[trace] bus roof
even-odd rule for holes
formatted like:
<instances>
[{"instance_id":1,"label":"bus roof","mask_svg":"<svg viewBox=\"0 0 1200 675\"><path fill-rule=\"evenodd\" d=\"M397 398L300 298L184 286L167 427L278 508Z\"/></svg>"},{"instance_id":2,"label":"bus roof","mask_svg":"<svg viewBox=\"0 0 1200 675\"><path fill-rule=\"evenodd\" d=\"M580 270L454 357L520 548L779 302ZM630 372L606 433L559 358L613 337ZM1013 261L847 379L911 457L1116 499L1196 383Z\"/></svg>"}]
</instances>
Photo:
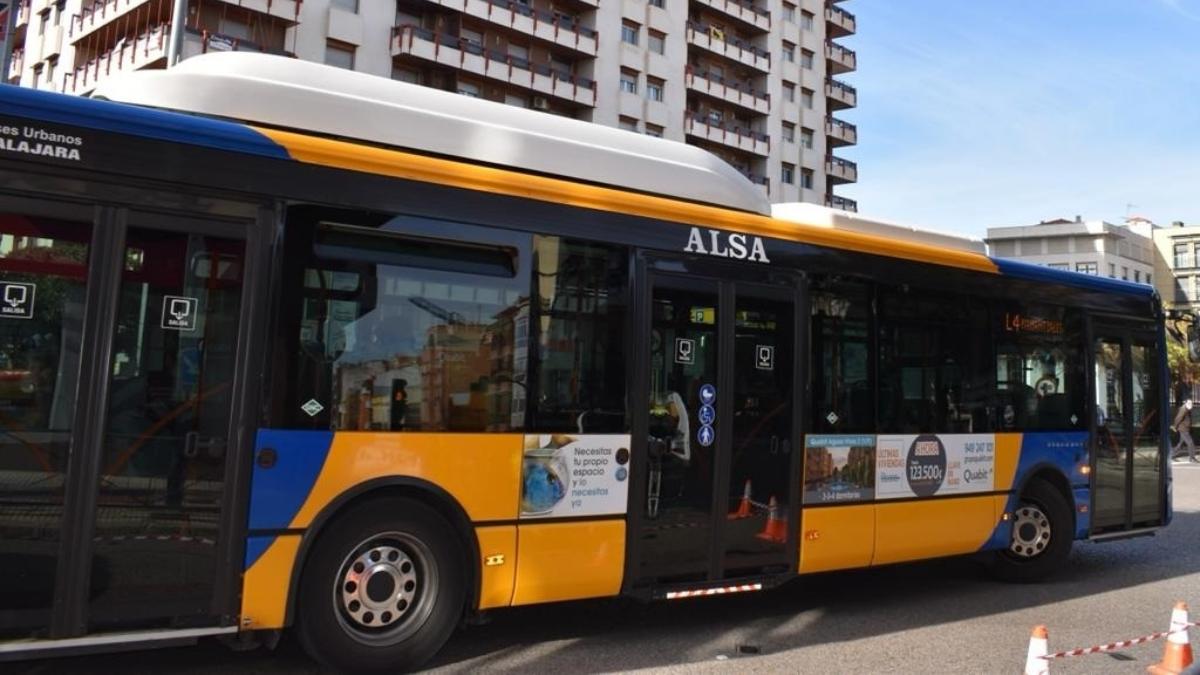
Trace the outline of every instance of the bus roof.
<instances>
[{"instance_id":1,"label":"bus roof","mask_svg":"<svg viewBox=\"0 0 1200 675\"><path fill-rule=\"evenodd\" d=\"M134 71L116 76L99 85L94 96L115 101L189 112L357 140L602 184L760 214L770 215L770 204L764 192L724 161L697 147L618 129L301 60L246 52L224 52L191 57L170 70Z\"/></svg>"}]
</instances>

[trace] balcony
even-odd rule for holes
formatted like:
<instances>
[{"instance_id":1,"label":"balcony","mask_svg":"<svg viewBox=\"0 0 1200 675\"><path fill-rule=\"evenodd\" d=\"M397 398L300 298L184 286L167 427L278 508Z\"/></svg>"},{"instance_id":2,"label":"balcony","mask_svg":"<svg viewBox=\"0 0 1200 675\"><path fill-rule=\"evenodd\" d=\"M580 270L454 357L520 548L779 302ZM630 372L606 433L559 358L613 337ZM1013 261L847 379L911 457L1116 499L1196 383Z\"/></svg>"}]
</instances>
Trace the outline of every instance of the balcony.
<instances>
[{"instance_id":1,"label":"balcony","mask_svg":"<svg viewBox=\"0 0 1200 675\"><path fill-rule=\"evenodd\" d=\"M19 83L24 64L24 49L17 49L11 53L8 71L6 74L6 81L10 83Z\"/></svg>"},{"instance_id":2,"label":"balcony","mask_svg":"<svg viewBox=\"0 0 1200 675\"><path fill-rule=\"evenodd\" d=\"M56 26L50 25L45 27L39 47L40 53L37 60L42 60L59 55L62 49L64 29L60 26Z\"/></svg>"},{"instance_id":3,"label":"balcony","mask_svg":"<svg viewBox=\"0 0 1200 675\"><path fill-rule=\"evenodd\" d=\"M833 5L828 5L825 10L828 36L835 38L853 35L856 31L856 19L853 14Z\"/></svg>"},{"instance_id":4,"label":"balcony","mask_svg":"<svg viewBox=\"0 0 1200 675\"><path fill-rule=\"evenodd\" d=\"M699 4L709 7L739 21L747 27L763 32L769 32L771 27L770 11L759 7L749 0L696 0Z\"/></svg>"},{"instance_id":5,"label":"balcony","mask_svg":"<svg viewBox=\"0 0 1200 675\"><path fill-rule=\"evenodd\" d=\"M831 194L827 194L825 200L825 205L828 207L845 211L854 212L858 212L857 203L855 200Z\"/></svg>"},{"instance_id":6,"label":"balcony","mask_svg":"<svg viewBox=\"0 0 1200 675\"><path fill-rule=\"evenodd\" d=\"M765 157L769 155L770 149L770 139L767 135L747 128L723 124L709 117L702 116L692 111L685 112L684 126L685 134L735 149Z\"/></svg>"},{"instance_id":7,"label":"balcony","mask_svg":"<svg viewBox=\"0 0 1200 675\"><path fill-rule=\"evenodd\" d=\"M70 19L69 41L76 43L117 20L128 15L131 11L152 4L153 0L98 0ZM299 23L299 9L301 0L211 0L221 4L239 7L278 18L291 25Z\"/></svg>"},{"instance_id":8,"label":"balcony","mask_svg":"<svg viewBox=\"0 0 1200 675\"><path fill-rule=\"evenodd\" d=\"M827 78L825 85L825 92L828 108L832 110L840 110L857 107L857 94L855 88L832 78Z\"/></svg>"},{"instance_id":9,"label":"balcony","mask_svg":"<svg viewBox=\"0 0 1200 675\"><path fill-rule=\"evenodd\" d=\"M686 86L691 90L711 96L762 115L767 115L770 111L770 99L766 93L757 92L744 83L732 82L718 75L704 71L695 71L689 66L686 71L685 80Z\"/></svg>"},{"instance_id":10,"label":"balcony","mask_svg":"<svg viewBox=\"0 0 1200 675\"><path fill-rule=\"evenodd\" d=\"M64 76L64 91L68 93L85 94L95 88L98 83L110 75L125 71L136 70L165 62L168 46L169 24L161 24L144 31L135 37L118 39L115 47ZM286 56L292 55L264 48L256 43L218 34L189 28L185 30L182 59L208 52L231 51L242 51L274 53Z\"/></svg>"},{"instance_id":11,"label":"balcony","mask_svg":"<svg viewBox=\"0 0 1200 675\"><path fill-rule=\"evenodd\" d=\"M31 11L30 0L24 0L16 5L16 14L13 27L14 34L21 29L27 27L30 21L31 15Z\"/></svg>"},{"instance_id":12,"label":"balcony","mask_svg":"<svg viewBox=\"0 0 1200 675\"><path fill-rule=\"evenodd\" d=\"M78 67L64 76L64 91L68 93L85 94L94 89L99 82L111 75L124 71L135 70L146 67L166 58L168 37L170 31L169 24L164 23L147 29L132 37L121 37L112 49Z\"/></svg>"},{"instance_id":13,"label":"balcony","mask_svg":"<svg viewBox=\"0 0 1200 675\"><path fill-rule=\"evenodd\" d=\"M856 70L856 52L830 41L826 41L825 46L825 53L827 61L829 65L829 69L832 74L842 74Z\"/></svg>"},{"instance_id":14,"label":"balcony","mask_svg":"<svg viewBox=\"0 0 1200 675\"><path fill-rule=\"evenodd\" d=\"M598 37L596 30L582 26L579 22L568 17L534 9L513 0L429 0L434 3L445 7L559 46L580 52L592 57L596 57Z\"/></svg>"},{"instance_id":15,"label":"balcony","mask_svg":"<svg viewBox=\"0 0 1200 675\"><path fill-rule=\"evenodd\" d=\"M693 22L688 22L687 31L687 39L689 43L705 49L731 60L753 68L765 74L770 74L770 56L768 52L745 41L734 37L726 38L725 32L715 27Z\"/></svg>"},{"instance_id":16,"label":"balcony","mask_svg":"<svg viewBox=\"0 0 1200 675\"><path fill-rule=\"evenodd\" d=\"M831 184L852 183L857 181L857 167L854 162L830 155L826 159L826 167L827 179Z\"/></svg>"},{"instance_id":17,"label":"balcony","mask_svg":"<svg viewBox=\"0 0 1200 675\"><path fill-rule=\"evenodd\" d=\"M393 28L392 57L412 57L517 86L584 106L593 107L596 101L596 87L594 81L556 70L541 64L493 50L487 50L476 43L450 35L436 33L414 25L403 25Z\"/></svg>"},{"instance_id":18,"label":"balcony","mask_svg":"<svg viewBox=\"0 0 1200 675\"><path fill-rule=\"evenodd\" d=\"M853 145L857 144L857 130L855 125L838 119L831 116L827 116L826 121L826 134L828 141L828 145L832 147L841 147Z\"/></svg>"}]
</instances>

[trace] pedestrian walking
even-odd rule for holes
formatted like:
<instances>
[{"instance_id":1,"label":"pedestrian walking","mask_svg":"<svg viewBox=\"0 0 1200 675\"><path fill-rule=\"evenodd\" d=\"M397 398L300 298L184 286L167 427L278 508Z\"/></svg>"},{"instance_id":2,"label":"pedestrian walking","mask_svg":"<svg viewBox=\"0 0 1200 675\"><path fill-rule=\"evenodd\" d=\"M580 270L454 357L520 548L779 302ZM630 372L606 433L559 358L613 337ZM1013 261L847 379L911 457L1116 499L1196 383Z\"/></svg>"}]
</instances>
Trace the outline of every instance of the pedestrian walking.
<instances>
[{"instance_id":1,"label":"pedestrian walking","mask_svg":"<svg viewBox=\"0 0 1200 675\"><path fill-rule=\"evenodd\" d=\"M1189 398L1181 404L1175 416L1172 428L1179 433L1179 440L1172 448L1172 457L1178 453L1182 446L1187 446L1188 460L1192 462L1200 462L1196 456L1196 445L1190 433L1192 420L1191 415L1194 402Z\"/></svg>"}]
</instances>

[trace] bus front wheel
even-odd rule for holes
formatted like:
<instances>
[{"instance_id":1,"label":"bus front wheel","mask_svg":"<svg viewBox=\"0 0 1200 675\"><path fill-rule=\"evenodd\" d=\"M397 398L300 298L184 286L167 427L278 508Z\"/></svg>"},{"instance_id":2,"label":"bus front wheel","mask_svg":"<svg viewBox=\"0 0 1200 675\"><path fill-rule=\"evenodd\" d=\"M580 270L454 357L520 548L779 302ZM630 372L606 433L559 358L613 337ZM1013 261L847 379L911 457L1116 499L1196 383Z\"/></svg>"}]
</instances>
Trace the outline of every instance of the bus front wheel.
<instances>
[{"instance_id":1,"label":"bus front wheel","mask_svg":"<svg viewBox=\"0 0 1200 675\"><path fill-rule=\"evenodd\" d=\"M994 552L992 572L1005 581L1032 582L1046 578L1060 568L1068 558L1074 538L1071 506L1061 492L1049 482L1034 478L1027 486L1013 512L1010 539L1006 549Z\"/></svg>"},{"instance_id":2,"label":"bus front wheel","mask_svg":"<svg viewBox=\"0 0 1200 675\"><path fill-rule=\"evenodd\" d=\"M461 619L465 604L466 575L462 547L449 522L432 508L411 499L385 497L355 505L323 528L305 567L298 595L296 621L298 636L309 654L322 663L348 671L410 670L421 666L444 645Z\"/></svg>"}]
</instances>

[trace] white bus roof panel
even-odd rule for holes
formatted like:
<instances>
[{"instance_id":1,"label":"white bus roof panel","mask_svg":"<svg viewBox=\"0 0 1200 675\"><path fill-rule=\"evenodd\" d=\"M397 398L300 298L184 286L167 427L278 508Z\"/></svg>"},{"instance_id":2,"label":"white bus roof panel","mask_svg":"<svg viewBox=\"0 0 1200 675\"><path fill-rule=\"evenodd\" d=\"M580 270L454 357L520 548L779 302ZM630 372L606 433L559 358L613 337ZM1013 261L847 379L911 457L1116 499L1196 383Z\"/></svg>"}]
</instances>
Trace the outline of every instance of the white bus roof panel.
<instances>
[{"instance_id":1,"label":"white bus roof panel","mask_svg":"<svg viewBox=\"0 0 1200 675\"><path fill-rule=\"evenodd\" d=\"M986 254L986 245L982 240L956 234L918 228L886 221L869 219L852 212L828 208L817 204L794 202L772 204L772 216L778 220L865 234L971 252Z\"/></svg>"},{"instance_id":2,"label":"white bus roof panel","mask_svg":"<svg viewBox=\"0 0 1200 675\"><path fill-rule=\"evenodd\" d=\"M137 71L118 75L99 85L93 96L120 102L183 111L358 140L545 174L565 177L767 215L772 211L765 193L724 161L701 149L681 143L315 63L278 56L226 51L193 57L168 70Z\"/></svg>"}]
</instances>

